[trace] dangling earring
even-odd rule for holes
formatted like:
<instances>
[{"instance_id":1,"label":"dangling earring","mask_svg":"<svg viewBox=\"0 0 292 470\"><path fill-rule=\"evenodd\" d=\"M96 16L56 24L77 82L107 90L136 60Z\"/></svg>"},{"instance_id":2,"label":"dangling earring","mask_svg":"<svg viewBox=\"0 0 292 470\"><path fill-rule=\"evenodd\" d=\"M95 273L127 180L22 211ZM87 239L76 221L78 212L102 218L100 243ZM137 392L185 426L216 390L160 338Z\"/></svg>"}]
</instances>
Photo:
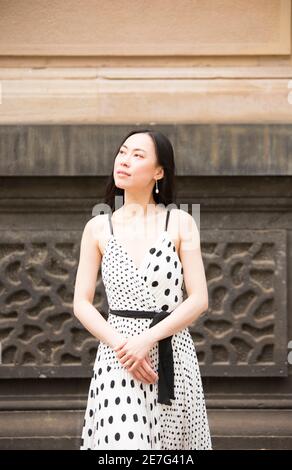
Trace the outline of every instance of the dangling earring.
<instances>
[{"instance_id":1,"label":"dangling earring","mask_svg":"<svg viewBox=\"0 0 292 470\"><path fill-rule=\"evenodd\" d=\"M158 193L159 193L158 184L157 179L156 182L156 187L155 192Z\"/></svg>"}]
</instances>

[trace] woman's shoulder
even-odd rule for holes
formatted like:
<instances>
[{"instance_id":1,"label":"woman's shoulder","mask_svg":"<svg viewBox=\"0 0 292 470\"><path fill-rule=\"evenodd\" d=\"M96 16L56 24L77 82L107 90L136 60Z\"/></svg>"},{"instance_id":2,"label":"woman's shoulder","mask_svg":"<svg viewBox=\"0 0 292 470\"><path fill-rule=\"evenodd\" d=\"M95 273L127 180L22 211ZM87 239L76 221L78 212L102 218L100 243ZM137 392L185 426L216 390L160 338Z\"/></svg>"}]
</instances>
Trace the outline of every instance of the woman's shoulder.
<instances>
[{"instance_id":1,"label":"woman's shoulder","mask_svg":"<svg viewBox=\"0 0 292 470\"><path fill-rule=\"evenodd\" d=\"M104 238L108 232L108 230L109 230L107 226L109 222L108 219L108 214L106 213L104 214L98 214L89 219L85 225L85 226L84 230L86 230L90 231L92 237L101 251L104 243Z\"/></svg>"},{"instance_id":2,"label":"woman's shoulder","mask_svg":"<svg viewBox=\"0 0 292 470\"><path fill-rule=\"evenodd\" d=\"M175 219L174 223L176 227L176 231L179 242L179 247L184 246L184 242L188 241L193 240L194 245L197 247L200 242L200 236L199 232L198 225L193 214L191 214L186 210L179 208L174 208L171 210ZM196 241L194 244L194 240Z\"/></svg>"},{"instance_id":3,"label":"woman's shoulder","mask_svg":"<svg viewBox=\"0 0 292 470\"><path fill-rule=\"evenodd\" d=\"M93 216L87 221L86 226L88 225L91 228L100 228L104 227L106 219L107 221L108 219L108 215L107 213L105 214L98 214L94 216Z\"/></svg>"},{"instance_id":4,"label":"woman's shoulder","mask_svg":"<svg viewBox=\"0 0 292 470\"><path fill-rule=\"evenodd\" d=\"M171 210L171 214L176 218L176 222L183 228L186 228L191 222L195 223L194 217L185 210L180 208L172 208Z\"/></svg>"}]
</instances>

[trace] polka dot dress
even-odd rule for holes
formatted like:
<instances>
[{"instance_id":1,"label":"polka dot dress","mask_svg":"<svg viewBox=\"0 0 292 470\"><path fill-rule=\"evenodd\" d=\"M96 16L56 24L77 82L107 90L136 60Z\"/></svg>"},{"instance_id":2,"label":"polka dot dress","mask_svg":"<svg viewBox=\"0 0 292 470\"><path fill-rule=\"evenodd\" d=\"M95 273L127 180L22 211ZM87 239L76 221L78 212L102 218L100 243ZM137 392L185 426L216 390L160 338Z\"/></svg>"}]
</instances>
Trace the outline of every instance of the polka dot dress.
<instances>
[{"instance_id":1,"label":"polka dot dress","mask_svg":"<svg viewBox=\"0 0 292 470\"><path fill-rule=\"evenodd\" d=\"M95 360L89 391L82 432L80 450L125 450L129 449L144 450L187 450L212 449L210 434L201 377L194 342L187 327L172 336L172 344L174 364L174 398L169 405L158 403L158 381L154 384L146 384L133 377L131 373L124 368L116 357L116 353L107 345L100 341ZM135 264L131 257L114 236L111 216L109 222L111 233L102 258L101 271L109 306L112 310L119 310L173 311L183 300L183 269L174 244L167 230L170 211L167 209L165 228L154 244L147 252L139 268ZM126 337L139 334L149 327L152 319L123 317L109 313L108 322L120 333ZM149 352L152 367L158 374L158 342Z\"/></svg>"}]
</instances>

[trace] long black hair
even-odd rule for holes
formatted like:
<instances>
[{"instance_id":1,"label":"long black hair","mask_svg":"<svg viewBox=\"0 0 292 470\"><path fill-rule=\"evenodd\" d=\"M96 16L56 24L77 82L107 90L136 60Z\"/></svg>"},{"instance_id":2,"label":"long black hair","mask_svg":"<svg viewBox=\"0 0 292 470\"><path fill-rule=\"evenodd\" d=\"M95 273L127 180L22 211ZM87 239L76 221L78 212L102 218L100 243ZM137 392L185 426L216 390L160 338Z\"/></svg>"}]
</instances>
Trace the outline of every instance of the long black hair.
<instances>
[{"instance_id":1,"label":"long black hair","mask_svg":"<svg viewBox=\"0 0 292 470\"><path fill-rule=\"evenodd\" d=\"M119 146L115 154L116 157L123 142L130 136L137 133L147 133L152 139L155 147L155 151L158 164L164 168L164 174L163 178L157 181L157 184L159 189L159 193L155 193L155 184L152 192L155 203L164 205L175 204L176 195L175 180L175 170L174 151L170 141L161 131L146 129L136 129L127 134ZM124 197L124 189L116 187L113 175L114 163L112 164L112 170L107 183L104 200L105 204L109 205L113 212L115 209L115 196L120 196Z\"/></svg>"}]
</instances>

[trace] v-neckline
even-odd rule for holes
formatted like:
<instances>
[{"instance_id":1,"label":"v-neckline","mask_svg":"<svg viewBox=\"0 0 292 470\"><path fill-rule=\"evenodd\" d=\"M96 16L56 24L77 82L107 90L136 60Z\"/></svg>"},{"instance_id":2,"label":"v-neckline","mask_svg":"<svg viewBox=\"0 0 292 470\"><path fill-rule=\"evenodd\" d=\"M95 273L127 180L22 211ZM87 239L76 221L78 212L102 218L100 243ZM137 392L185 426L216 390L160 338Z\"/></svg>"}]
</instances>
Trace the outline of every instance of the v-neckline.
<instances>
[{"instance_id":1,"label":"v-neckline","mask_svg":"<svg viewBox=\"0 0 292 470\"><path fill-rule=\"evenodd\" d=\"M150 255L150 250L159 246L160 239L164 236L168 236L169 241L174 248L175 253L178 261L182 267L182 264L177 251L176 247L167 230L163 230L159 235L152 245L146 252L142 258L142 263L141 261L139 268L136 264L134 260L127 250L115 236L113 232L109 237L104 250L102 259L107 254L109 244L112 239L118 247L123 253L131 264L134 269L138 274L142 275L144 265L145 265L147 260ZM165 239L163 237L162 241Z\"/></svg>"},{"instance_id":2,"label":"v-neckline","mask_svg":"<svg viewBox=\"0 0 292 470\"><path fill-rule=\"evenodd\" d=\"M159 244L160 240L165 233L167 233L167 230L163 230L165 231L161 232L149 249L146 252L143 256L139 268L133 258L129 253L128 251L122 244L115 236L114 234L111 234L111 237L123 252L131 263L137 272L141 273L144 266L150 254L150 250L154 248L157 248L158 243Z\"/></svg>"},{"instance_id":3,"label":"v-neckline","mask_svg":"<svg viewBox=\"0 0 292 470\"><path fill-rule=\"evenodd\" d=\"M170 209L166 209L166 214L165 225L164 229L158 236L152 245L146 252L142 258L142 260L139 266L137 266L136 262L135 262L133 257L130 255L128 251L123 245L116 237L114 233L113 228L111 217L111 215L109 212L109 220L111 231L111 237L126 256L133 266L136 271L140 273L142 271L145 264L152 248L156 248L157 244L160 242L161 238L167 231L168 221L170 213Z\"/></svg>"}]
</instances>

